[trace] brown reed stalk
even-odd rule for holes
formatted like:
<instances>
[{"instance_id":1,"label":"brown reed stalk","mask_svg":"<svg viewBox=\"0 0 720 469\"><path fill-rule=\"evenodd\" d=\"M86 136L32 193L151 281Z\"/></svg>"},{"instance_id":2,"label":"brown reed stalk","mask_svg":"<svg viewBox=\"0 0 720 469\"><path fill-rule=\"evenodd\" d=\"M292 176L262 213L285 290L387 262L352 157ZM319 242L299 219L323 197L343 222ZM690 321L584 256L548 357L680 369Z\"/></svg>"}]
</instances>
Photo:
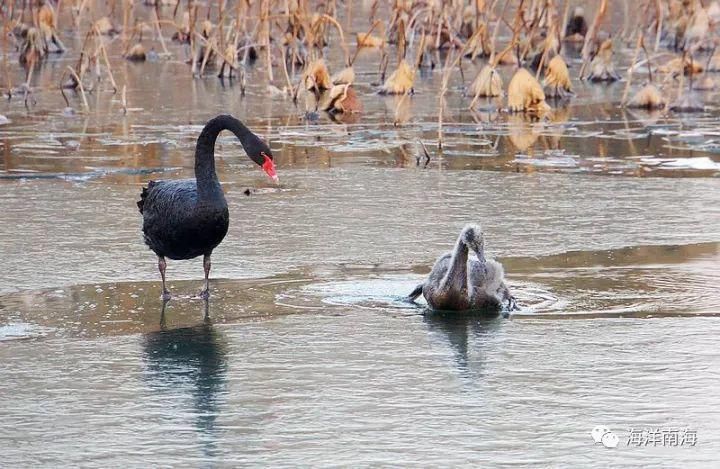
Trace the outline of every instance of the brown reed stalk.
<instances>
[{"instance_id":1,"label":"brown reed stalk","mask_svg":"<svg viewBox=\"0 0 720 469\"><path fill-rule=\"evenodd\" d=\"M421 59L424 52L425 43L427 35L423 27L420 43L420 46L416 52L414 63L413 73L415 73L419 65ZM408 89L406 91L398 101L395 110L395 115L393 125L397 127L400 125L400 110L403 104L410 94ZM384 81L384 77L383 77L381 81Z\"/></svg>"},{"instance_id":2,"label":"brown reed stalk","mask_svg":"<svg viewBox=\"0 0 720 469\"><path fill-rule=\"evenodd\" d=\"M542 70L544 66L547 59L547 55L550 53L551 38L556 32L556 27L557 29L556 23L552 22L551 26L547 36L545 42L542 55L536 71L536 79L540 80L539 79Z\"/></svg>"},{"instance_id":3,"label":"brown reed stalk","mask_svg":"<svg viewBox=\"0 0 720 469\"><path fill-rule=\"evenodd\" d=\"M35 54L33 54L30 61L28 65L28 69L26 75L26 80L24 84L23 85L23 89L25 90L25 94L26 98L24 99L27 99L27 90L30 89L30 82L31 82L35 66L37 62L36 61Z\"/></svg>"},{"instance_id":4,"label":"brown reed stalk","mask_svg":"<svg viewBox=\"0 0 720 469\"><path fill-rule=\"evenodd\" d=\"M203 59L201 63L200 72L200 76L204 76L205 69L211 53L216 50L216 46L215 33L211 37L206 40L205 47L205 54L203 55Z\"/></svg>"},{"instance_id":5,"label":"brown reed stalk","mask_svg":"<svg viewBox=\"0 0 720 469\"><path fill-rule=\"evenodd\" d=\"M159 0L156 0L155 8L153 8L153 17L155 29L162 47L164 56L169 57L172 55L167 48L164 40L160 23L159 8L158 6Z\"/></svg>"},{"instance_id":6,"label":"brown reed stalk","mask_svg":"<svg viewBox=\"0 0 720 469\"><path fill-rule=\"evenodd\" d=\"M4 18L2 29L2 45L3 67L5 73L8 99L11 99L13 94L11 78L11 75L8 62L8 36L10 32L9 28L10 28L11 21L9 20L10 16L6 17L8 18Z\"/></svg>"},{"instance_id":7,"label":"brown reed stalk","mask_svg":"<svg viewBox=\"0 0 720 469\"><path fill-rule=\"evenodd\" d=\"M96 36L96 40L98 44L98 48L101 53L107 69L109 78L113 87L113 93L116 93L118 88L113 75L112 70L106 49L103 40L96 27L94 29Z\"/></svg>"},{"instance_id":8,"label":"brown reed stalk","mask_svg":"<svg viewBox=\"0 0 720 469\"><path fill-rule=\"evenodd\" d=\"M638 31L637 41L632 61L630 66L628 72L627 82L622 96L621 103L621 107L625 107L627 103L627 99L632 81L634 67L637 61L639 53L643 43L643 35L641 31Z\"/></svg>"},{"instance_id":9,"label":"brown reed stalk","mask_svg":"<svg viewBox=\"0 0 720 469\"><path fill-rule=\"evenodd\" d=\"M426 168L430 162L431 158L430 154L425 144L422 140L423 139L418 140L422 148L425 158L424 168ZM418 165L419 163L419 157L418 159Z\"/></svg>"},{"instance_id":10,"label":"brown reed stalk","mask_svg":"<svg viewBox=\"0 0 720 469\"><path fill-rule=\"evenodd\" d=\"M60 12L61 12L62 0L58 0L56 5L55 8L57 13L58 14L54 15L53 22L53 27L56 31L58 27L58 23Z\"/></svg>"},{"instance_id":11,"label":"brown reed stalk","mask_svg":"<svg viewBox=\"0 0 720 469\"><path fill-rule=\"evenodd\" d=\"M267 69L268 75L268 83L272 83L274 81L273 74L272 66L271 45L270 39L271 25L269 18L270 8L270 0L266 0L261 3L265 6L263 13L264 17L265 16L264 20L266 32L266 38L265 42L266 54Z\"/></svg>"},{"instance_id":12,"label":"brown reed stalk","mask_svg":"<svg viewBox=\"0 0 720 469\"><path fill-rule=\"evenodd\" d=\"M417 69L421 67L422 58L425 52L425 47L427 35L423 28L421 37L419 43L418 49L416 52L416 59L414 63L415 68Z\"/></svg>"},{"instance_id":13,"label":"brown reed stalk","mask_svg":"<svg viewBox=\"0 0 720 469\"><path fill-rule=\"evenodd\" d=\"M218 50L224 50L224 33L223 29L224 25L224 21L218 21ZM218 18L224 19L224 0L217 0L218 6ZM156 5L157 3L158 0L156 0ZM210 9L210 4L209 7Z\"/></svg>"},{"instance_id":14,"label":"brown reed stalk","mask_svg":"<svg viewBox=\"0 0 720 469\"><path fill-rule=\"evenodd\" d=\"M664 15L663 16L662 9L661 0L656 0L656 18L657 18L656 22L657 26L656 31L656 37L654 47L654 52L657 52L659 47L662 31Z\"/></svg>"},{"instance_id":15,"label":"brown reed stalk","mask_svg":"<svg viewBox=\"0 0 720 469\"><path fill-rule=\"evenodd\" d=\"M197 77L197 55L196 51L197 43L196 36L203 37L197 34L195 30L195 25L197 13L197 5L193 4L191 5L188 1L189 23L190 46L191 58L191 73L193 77ZM206 38L202 38L203 40Z\"/></svg>"},{"instance_id":16,"label":"brown reed stalk","mask_svg":"<svg viewBox=\"0 0 720 469\"><path fill-rule=\"evenodd\" d=\"M597 36L600 23L604 17L607 10L607 0L601 0L601 2L592 24L586 35L585 41L582 50L581 55L583 60L583 64L580 71L580 80L584 79L584 72L590 62L591 56L590 58L591 47Z\"/></svg>"},{"instance_id":17,"label":"brown reed stalk","mask_svg":"<svg viewBox=\"0 0 720 469\"><path fill-rule=\"evenodd\" d=\"M124 51L127 50L127 46L129 39L127 35L129 20L130 22L130 10L129 5L130 7L131 0L123 0L123 20L122 43L122 48ZM180 1L178 0L178 5Z\"/></svg>"},{"instance_id":18,"label":"brown reed stalk","mask_svg":"<svg viewBox=\"0 0 720 469\"><path fill-rule=\"evenodd\" d=\"M442 134L443 122L443 113L445 101L445 95L447 88L450 73L448 71L448 66L451 58L454 52L454 50L447 54L443 72L443 77L442 79L438 105L439 106L438 117L438 149L442 152L443 144Z\"/></svg>"},{"instance_id":19,"label":"brown reed stalk","mask_svg":"<svg viewBox=\"0 0 720 469\"><path fill-rule=\"evenodd\" d=\"M322 19L329 22L334 25L337 29L340 37L340 45L344 53L345 61L345 66L349 66L351 65L348 47L347 46L345 40L342 26L339 23L336 19L326 14L322 15Z\"/></svg>"},{"instance_id":20,"label":"brown reed stalk","mask_svg":"<svg viewBox=\"0 0 720 469\"><path fill-rule=\"evenodd\" d=\"M346 11L345 15L346 19L346 30L350 30L352 23L352 15L353 11L352 4L352 0L346 0Z\"/></svg>"},{"instance_id":21,"label":"brown reed stalk","mask_svg":"<svg viewBox=\"0 0 720 469\"><path fill-rule=\"evenodd\" d=\"M286 81L287 87L287 92L292 93L293 88L292 83L287 68L286 57L284 47L278 43L277 46L280 51L282 62L282 67Z\"/></svg>"},{"instance_id":22,"label":"brown reed stalk","mask_svg":"<svg viewBox=\"0 0 720 469\"><path fill-rule=\"evenodd\" d=\"M520 33L522 29L523 24L522 19L522 9L523 1L521 0L521 4L516 13L515 17L513 21L513 25L510 27L513 34L511 39L509 43L503 51L498 55L493 57L492 54L494 54L494 44L495 40L493 40L493 51L489 62L494 69L499 62L499 58L503 56L514 48L519 41ZM518 59L518 66L520 66L520 63Z\"/></svg>"},{"instance_id":23,"label":"brown reed stalk","mask_svg":"<svg viewBox=\"0 0 720 469\"><path fill-rule=\"evenodd\" d=\"M369 36L373 31L381 22L377 20L372 23L372 24L368 31L366 32L364 37L369 37ZM361 48L359 44L357 44L355 52L349 62L349 66L352 66L358 55Z\"/></svg>"},{"instance_id":24,"label":"brown reed stalk","mask_svg":"<svg viewBox=\"0 0 720 469\"><path fill-rule=\"evenodd\" d=\"M489 59L489 63L493 64L495 60L496 44L497 38L499 31L500 25L505 14L510 0L505 0L503 8L499 17L497 18L493 33L491 40L491 54ZM490 12L494 11L492 8ZM493 6L494 9L494 3Z\"/></svg>"},{"instance_id":25,"label":"brown reed stalk","mask_svg":"<svg viewBox=\"0 0 720 469\"><path fill-rule=\"evenodd\" d=\"M562 22L560 26L561 27L559 36L561 43L565 36L565 32L567 29L567 27L569 19L569 11L571 2L570 1L566 1L563 15Z\"/></svg>"},{"instance_id":26,"label":"brown reed stalk","mask_svg":"<svg viewBox=\"0 0 720 469\"><path fill-rule=\"evenodd\" d=\"M683 49L682 59L680 69L680 74L678 92L676 100L679 103L683 95L684 87L684 78L685 72L684 70L686 61L687 51ZM692 62L690 62L691 65L690 76L691 78L693 74L692 66ZM691 59L692 61L692 56Z\"/></svg>"},{"instance_id":27,"label":"brown reed stalk","mask_svg":"<svg viewBox=\"0 0 720 469\"><path fill-rule=\"evenodd\" d=\"M438 148L442 151L442 138L443 114L445 99L445 95L448 89L450 77L454 68L460 63L462 58L465 53L467 48L472 41L467 40L463 47L452 61L452 65L448 67L450 60L454 54L454 49L447 55L443 71L439 101L438 126Z\"/></svg>"},{"instance_id":28,"label":"brown reed stalk","mask_svg":"<svg viewBox=\"0 0 720 469\"><path fill-rule=\"evenodd\" d=\"M397 24L397 40L398 62L405 58L407 46L406 33L404 21L399 21Z\"/></svg>"},{"instance_id":29,"label":"brown reed stalk","mask_svg":"<svg viewBox=\"0 0 720 469\"><path fill-rule=\"evenodd\" d=\"M529 31L527 34L527 42L523 50L522 55L517 59L524 59L527 55L532 44L532 39L536 31L540 24L542 16L545 14L547 7L548 3L545 3L539 15L533 17ZM546 41L546 43L550 41Z\"/></svg>"}]
</instances>

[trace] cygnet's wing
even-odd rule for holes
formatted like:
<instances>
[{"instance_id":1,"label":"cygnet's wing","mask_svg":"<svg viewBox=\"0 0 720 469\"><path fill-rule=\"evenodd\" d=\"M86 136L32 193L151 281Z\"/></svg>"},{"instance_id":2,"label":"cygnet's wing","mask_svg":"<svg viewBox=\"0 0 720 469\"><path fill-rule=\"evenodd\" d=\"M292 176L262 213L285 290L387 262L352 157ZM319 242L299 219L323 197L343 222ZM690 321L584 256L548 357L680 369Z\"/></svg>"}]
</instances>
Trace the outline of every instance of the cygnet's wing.
<instances>
[{"instance_id":1,"label":"cygnet's wing","mask_svg":"<svg viewBox=\"0 0 720 469\"><path fill-rule=\"evenodd\" d=\"M407 297L408 301L413 302L421 295L423 291L424 283L422 283L415 287L415 288Z\"/></svg>"},{"instance_id":2,"label":"cygnet's wing","mask_svg":"<svg viewBox=\"0 0 720 469\"><path fill-rule=\"evenodd\" d=\"M486 291L494 293L499 290L504 280L504 269L500 263L494 260L490 259L486 261L487 276L487 280Z\"/></svg>"},{"instance_id":3,"label":"cygnet's wing","mask_svg":"<svg viewBox=\"0 0 720 469\"><path fill-rule=\"evenodd\" d=\"M452 255L451 253L446 253L438 258L435 263L428 277L426 283L431 284L435 286L439 286L442 280L446 274L449 268Z\"/></svg>"},{"instance_id":4,"label":"cygnet's wing","mask_svg":"<svg viewBox=\"0 0 720 469\"><path fill-rule=\"evenodd\" d=\"M484 262L472 258L469 262L469 279L470 283L474 288L483 290L489 295L496 295L503 282L504 276L504 270L501 264L494 260L489 259Z\"/></svg>"}]
</instances>

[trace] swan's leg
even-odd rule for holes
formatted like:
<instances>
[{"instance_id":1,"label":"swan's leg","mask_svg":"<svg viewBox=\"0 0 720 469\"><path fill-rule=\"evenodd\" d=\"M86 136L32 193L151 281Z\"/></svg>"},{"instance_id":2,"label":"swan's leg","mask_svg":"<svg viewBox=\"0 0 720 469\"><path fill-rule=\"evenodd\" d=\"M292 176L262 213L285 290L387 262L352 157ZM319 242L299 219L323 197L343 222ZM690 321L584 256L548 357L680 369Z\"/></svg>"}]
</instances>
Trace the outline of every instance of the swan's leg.
<instances>
[{"instance_id":1,"label":"swan's leg","mask_svg":"<svg viewBox=\"0 0 720 469\"><path fill-rule=\"evenodd\" d=\"M168 301L171 297L170 293L166 287L166 261L164 256L158 256L158 267L161 275L162 283L162 290L161 299L164 301Z\"/></svg>"},{"instance_id":2,"label":"swan's leg","mask_svg":"<svg viewBox=\"0 0 720 469\"><path fill-rule=\"evenodd\" d=\"M199 296L204 299L209 299L209 275L211 267L211 254L205 254L203 258L203 265L205 276L205 280L204 287Z\"/></svg>"}]
</instances>

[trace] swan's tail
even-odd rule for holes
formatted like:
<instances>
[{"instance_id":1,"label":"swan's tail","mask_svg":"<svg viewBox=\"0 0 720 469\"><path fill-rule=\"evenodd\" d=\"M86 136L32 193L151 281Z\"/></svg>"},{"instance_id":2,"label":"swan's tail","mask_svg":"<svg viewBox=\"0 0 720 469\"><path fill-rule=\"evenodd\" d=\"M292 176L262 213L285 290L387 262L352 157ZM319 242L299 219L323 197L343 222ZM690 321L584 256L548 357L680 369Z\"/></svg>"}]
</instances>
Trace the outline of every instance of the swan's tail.
<instances>
[{"instance_id":1,"label":"swan's tail","mask_svg":"<svg viewBox=\"0 0 720 469\"><path fill-rule=\"evenodd\" d=\"M138 208L140 213L143 214L143 210L145 201L148 195L150 189L154 186L156 182L151 180L150 182L149 180L147 187L143 187L142 190L141 194L141 198L137 203Z\"/></svg>"},{"instance_id":2,"label":"swan's tail","mask_svg":"<svg viewBox=\"0 0 720 469\"><path fill-rule=\"evenodd\" d=\"M419 284L407 297L408 301L413 302L422 294L424 284Z\"/></svg>"}]
</instances>

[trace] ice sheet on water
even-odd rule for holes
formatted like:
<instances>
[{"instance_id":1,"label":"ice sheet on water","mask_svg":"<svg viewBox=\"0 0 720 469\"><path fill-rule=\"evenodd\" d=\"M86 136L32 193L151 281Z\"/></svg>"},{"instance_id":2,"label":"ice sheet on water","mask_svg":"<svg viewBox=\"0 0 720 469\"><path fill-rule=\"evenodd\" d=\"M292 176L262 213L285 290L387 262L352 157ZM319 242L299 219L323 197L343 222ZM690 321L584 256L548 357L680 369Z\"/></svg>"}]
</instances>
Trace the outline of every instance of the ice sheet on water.
<instances>
[{"instance_id":1,"label":"ice sheet on water","mask_svg":"<svg viewBox=\"0 0 720 469\"><path fill-rule=\"evenodd\" d=\"M688 158L668 159L660 160L659 167L663 169L681 169L704 170L711 170L720 171L720 162L714 161L708 157L692 157Z\"/></svg>"},{"instance_id":2,"label":"ice sheet on water","mask_svg":"<svg viewBox=\"0 0 720 469\"><path fill-rule=\"evenodd\" d=\"M28 339L32 338L43 337L52 329L28 323L11 323L4 325L0 325L0 342L12 340Z\"/></svg>"},{"instance_id":3,"label":"ice sheet on water","mask_svg":"<svg viewBox=\"0 0 720 469\"><path fill-rule=\"evenodd\" d=\"M551 167L570 168L574 168L578 166L578 162L573 156L553 155L545 155L541 157L534 157L530 155L518 154L513 161L513 163L536 166L539 167Z\"/></svg>"},{"instance_id":4,"label":"ice sheet on water","mask_svg":"<svg viewBox=\"0 0 720 469\"><path fill-rule=\"evenodd\" d=\"M599 134L598 138L607 139L611 139L626 140L646 138L649 134L641 129L620 129L618 130L614 130L606 134L600 135Z\"/></svg>"},{"instance_id":5,"label":"ice sheet on water","mask_svg":"<svg viewBox=\"0 0 720 469\"><path fill-rule=\"evenodd\" d=\"M98 139L99 143L106 146L121 146L144 145L156 144L178 146L178 142L174 140L166 138L157 138L151 137L144 139L138 139L137 136L132 136L127 139L111 138L104 138Z\"/></svg>"},{"instance_id":6,"label":"ice sheet on water","mask_svg":"<svg viewBox=\"0 0 720 469\"><path fill-rule=\"evenodd\" d=\"M469 152L461 150L448 150L446 148L443 152L443 156L473 157L484 158L493 158L498 156L499 152L495 151L487 152Z\"/></svg>"},{"instance_id":7,"label":"ice sheet on water","mask_svg":"<svg viewBox=\"0 0 720 469\"><path fill-rule=\"evenodd\" d=\"M678 135L679 132L676 130L668 128L648 128L650 135L653 135L665 137L674 136Z\"/></svg>"}]
</instances>

